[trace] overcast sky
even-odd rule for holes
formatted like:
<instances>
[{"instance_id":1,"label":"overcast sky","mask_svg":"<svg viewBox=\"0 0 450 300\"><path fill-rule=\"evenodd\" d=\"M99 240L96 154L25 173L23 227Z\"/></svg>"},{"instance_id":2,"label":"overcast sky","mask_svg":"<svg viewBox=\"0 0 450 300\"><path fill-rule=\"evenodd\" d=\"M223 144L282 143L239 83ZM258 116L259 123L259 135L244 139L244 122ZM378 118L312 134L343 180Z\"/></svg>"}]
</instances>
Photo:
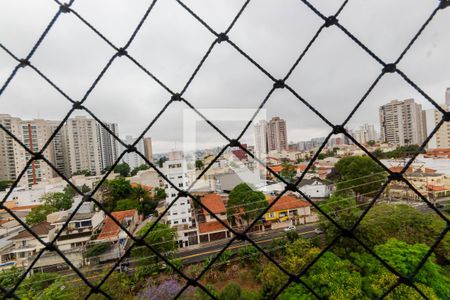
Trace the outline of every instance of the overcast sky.
<instances>
[{"instance_id":1,"label":"overcast sky","mask_svg":"<svg viewBox=\"0 0 450 300\"><path fill-rule=\"evenodd\" d=\"M341 123L381 71L381 66L337 28L331 26L323 32L288 80L289 85L334 123ZM283 77L323 22L299 0L252 0L228 36L276 78ZM208 31L174 0L159 0L128 50L131 55L175 92L180 91L214 39L213 35ZM81 99L100 71L114 53L112 49L72 14L63 14L58 20L30 61L75 100ZM119 123L120 136L138 135L154 117L170 98L169 94L128 59L117 58L85 103L102 121ZM274 83L225 42L216 46L185 94L185 98L199 109L256 109ZM338 19L342 24L386 62L394 61L437 4L437 0L351 0ZM450 87L450 35L450 8L439 12L399 65L405 73L439 103L444 103L445 88ZM69 103L32 70L24 68L20 70L0 98L0 113L6 113L26 119L34 118L61 119L70 107ZM58 8L54 1L0 0L0 42L19 57L25 57ZM120 48L124 45L151 1L75 0L73 8ZM279 116L287 121L289 141L298 141L326 135L330 129L286 90L277 90L269 100L266 107L266 117ZM378 126L378 107L393 99L414 98L426 108L431 108L430 104L396 74L389 74L383 78L351 121L349 127L356 127L366 122ZM166 151L182 145L184 103L174 103L146 135L153 137L155 152ZM236 0L185 0L186 4L218 32L224 31L244 2ZM225 144L207 124L199 124L197 138L201 146ZM241 131L246 122L236 121L235 115L228 110L230 121L222 120L217 125L233 138ZM0 50L0 83L4 82L16 64L6 53ZM316 0L311 2L325 15L333 15L342 1ZM243 142L251 141L253 133L251 127Z\"/></svg>"}]
</instances>

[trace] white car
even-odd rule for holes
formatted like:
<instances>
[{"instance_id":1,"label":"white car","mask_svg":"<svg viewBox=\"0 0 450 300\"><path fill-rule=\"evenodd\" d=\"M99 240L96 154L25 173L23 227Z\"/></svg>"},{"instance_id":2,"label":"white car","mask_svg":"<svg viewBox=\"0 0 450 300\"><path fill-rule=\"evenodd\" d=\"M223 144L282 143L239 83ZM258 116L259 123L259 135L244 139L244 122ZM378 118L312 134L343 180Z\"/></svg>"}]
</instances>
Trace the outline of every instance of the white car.
<instances>
[{"instance_id":1,"label":"white car","mask_svg":"<svg viewBox=\"0 0 450 300\"><path fill-rule=\"evenodd\" d=\"M313 230L315 231L314 232L317 234L323 234L323 231L317 228Z\"/></svg>"},{"instance_id":2,"label":"white car","mask_svg":"<svg viewBox=\"0 0 450 300\"><path fill-rule=\"evenodd\" d=\"M287 231L295 230L297 228L293 225L289 225L288 227L284 228L284 231L288 232Z\"/></svg>"}]
</instances>

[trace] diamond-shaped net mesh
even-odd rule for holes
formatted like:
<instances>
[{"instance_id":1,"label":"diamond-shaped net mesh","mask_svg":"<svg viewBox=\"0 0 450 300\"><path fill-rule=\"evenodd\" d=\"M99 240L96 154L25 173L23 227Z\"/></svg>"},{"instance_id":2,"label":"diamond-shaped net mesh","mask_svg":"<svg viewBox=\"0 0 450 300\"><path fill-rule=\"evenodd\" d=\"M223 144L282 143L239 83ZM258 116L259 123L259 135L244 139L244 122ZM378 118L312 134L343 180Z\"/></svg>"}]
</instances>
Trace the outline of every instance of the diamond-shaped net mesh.
<instances>
[{"instance_id":1,"label":"diamond-shaped net mesh","mask_svg":"<svg viewBox=\"0 0 450 300\"><path fill-rule=\"evenodd\" d=\"M302 278L328 250L341 238L351 238L397 277L397 282L384 292L382 299L402 283L415 289L422 297L428 298L414 283L414 279L436 247L449 230L449 220L403 176L420 152L414 154L400 172L393 172L344 129L346 125L385 74L396 73L425 98L442 114L442 118L436 127L419 148L422 150L444 122L450 121L450 115L442 108L402 71L398 68L398 64L437 14L450 5L448 0L435 1L437 5L395 61L384 62L380 57L339 22L339 17L349 1L344 1L334 15L326 16L306 0L299 0L321 20L322 24L283 78L275 77L231 39L229 34L251 0L244 3L227 28L220 33L215 30L183 1L176 1L192 18L193 22L198 22L211 33L212 43L180 91L173 90L127 51L145 22L152 17L152 12L157 0L151 2L132 34L124 45L116 45L72 7L74 0L64 3L54 0L60 6L26 57L21 58L16 55L4 44L0 42L0 48L18 63L1 87L0 96L5 92L18 73L25 68L31 69L69 102L72 106L43 147L38 152L28 147L6 127L0 124L0 128L28 153L30 158L17 180L13 184L1 203L1 207L15 219L43 246L11 289L0 286L5 298L17 298L16 290L46 251L56 252L90 289L87 298L94 294L101 294L107 298L112 298L102 287L115 270L121 265L135 247L146 247L157 257L174 270L187 284L177 292L176 299L191 286L200 288L212 298L217 298L199 281L236 240L246 241L282 271L288 279L278 292L277 297L293 282L302 284L312 295L321 298ZM220 135L228 141L228 145L220 151L198 176L198 181L229 147L238 147L262 166L274 177L285 185L285 189L244 229L239 231L217 216L187 189L183 190L176 185L139 151L135 147L157 120L164 117L164 113L175 102L181 102L191 109L203 119ZM369 87L344 121L340 124L334 124L330 121L294 88L288 84L287 80L322 33L332 27L337 28L380 66L380 74ZM384 188L394 181L401 182L408 187L440 217L445 221L446 227L436 239L413 272L406 277L379 256L359 237L355 236L355 230L383 192ZM308 108L311 114L315 115L330 127L330 132L310 161L302 175L294 182L289 182L257 158L245 147L241 145L240 140L258 113L277 89L285 89ZM362 150L389 174L388 179L368 204L351 228L344 228L297 187L334 134L343 134ZM226 43L274 83L255 113L238 136L229 137L207 118L185 97L185 93L215 47L220 47ZM264 249L248 235L251 230L283 195L290 191L297 192L337 229L338 233L332 241L304 268L297 273L293 273L287 270ZM125 59L134 64L171 95L161 110L147 126L134 143L127 145L85 105L90 95L116 60ZM95 194L125 154L135 152L170 185L178 191L178 195L142 236L136 237L107 210L102 203L95 198ZM79 22L90 30L114 52L80 100L70 98L67 93L33 64L33 56L49 33L66 14L73 14ZM188 276L161 252L145 241L146 236L152 232L158 223L180 197L189 197L232 233L232 237L218 253L208 262L203 270L194 276ZM104 175L91 192L84 193L76 186L45 156L44 152L69 118L75 111L84 111L92 117L126 149ZM6 200L30 165L38 161L45 162L77 192L84 198L68 217L65 223L53 239L47 242L43 240L9 208L4 205ZM126 233L133 243L102 277L94 283L54 244L84 202L93 202Z\"/></svg>"}]
</instances>

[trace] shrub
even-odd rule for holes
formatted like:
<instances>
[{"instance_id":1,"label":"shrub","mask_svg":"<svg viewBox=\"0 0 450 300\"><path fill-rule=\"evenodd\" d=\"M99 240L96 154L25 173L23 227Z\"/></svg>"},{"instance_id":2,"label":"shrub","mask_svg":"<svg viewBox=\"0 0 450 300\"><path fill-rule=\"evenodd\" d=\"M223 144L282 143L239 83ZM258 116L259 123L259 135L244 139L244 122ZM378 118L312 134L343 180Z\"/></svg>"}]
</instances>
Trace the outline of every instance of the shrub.
<instances>
[{"instance_id":1,"label":"shrub","mask_svg":"<svg viewBox=\"0 0 450 300\"><path fill-rule=\"evenodd\" d=\"M94 257L102 254L107 250L109 249L110 245L109 243L99 243L87 249L85 256L88 257Z\"/></svg>"}]
</instances>

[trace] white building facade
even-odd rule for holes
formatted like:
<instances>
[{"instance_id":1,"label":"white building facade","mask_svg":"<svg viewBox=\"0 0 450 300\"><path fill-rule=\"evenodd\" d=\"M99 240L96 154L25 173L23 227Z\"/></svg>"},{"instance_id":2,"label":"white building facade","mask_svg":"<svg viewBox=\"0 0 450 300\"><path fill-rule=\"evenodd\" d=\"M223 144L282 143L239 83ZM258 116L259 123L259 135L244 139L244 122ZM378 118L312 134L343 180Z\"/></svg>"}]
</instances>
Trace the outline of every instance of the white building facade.
<instances>
[{"instance_id":1,"label":"white building facade","mask_svg":"<svg viewBox=\"0 0 450 300\"><path fill-rule=\"evenodd\" d=\"M123 162L128 164L129 165L131 170L138 167L143 164L145 164L145 161L141 156L134 152L130 152L132 153L127 153L123 156L122 161ZM137 151L144 155L145 150L144 149L144 144L142 138L135 146ZM124 140L123 141L128 145L135 143L136 139L131 136L126 136ZM120 150L121 152L125 150L125 149L122 145Z\"/></svg>"}]
</instances>

